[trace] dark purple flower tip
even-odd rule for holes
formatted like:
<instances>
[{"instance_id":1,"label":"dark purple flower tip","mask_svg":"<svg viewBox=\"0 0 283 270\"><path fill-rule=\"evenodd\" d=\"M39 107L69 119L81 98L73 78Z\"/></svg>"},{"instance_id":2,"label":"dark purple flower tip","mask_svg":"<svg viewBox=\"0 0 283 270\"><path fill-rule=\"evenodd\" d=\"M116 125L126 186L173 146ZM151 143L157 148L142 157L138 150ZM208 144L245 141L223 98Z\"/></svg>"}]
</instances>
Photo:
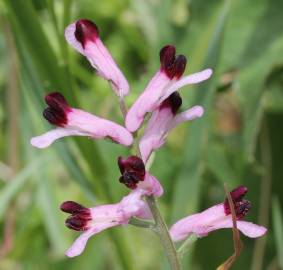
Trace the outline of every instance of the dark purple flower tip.
<instances>
[{"instance_id":1,"label":"dark purple flower tip","mask_svg":"<svg viewBox=\"0 0 283 270\"><path fill-rule=\"evenodd\" d=\"M118 164L120 171L122 175L119 180L120 182L124 184L129 188L134 189L137 187L137 183L144 180L145 176L145 166L143 162L139 157L135 156L131 156L123 160L123 158L122 157L118 157Z\"/></svg>"},{"instance_id":2,"label":"dark purple flower tip","mask_svg":"<svg viewBox=\"0 0 283 270\"><path fill-rule=\"evenodd\" d=\"M77 215L72 215L67 218L65 222L65 225L69 228L73 230L80 231L84 231L88 229L89 228L88 223L91 219L85 217L84 215L76 214Z\"/></svg>"},{"instance_id":3,"label":"dark purple flower tip","mask_svg":"<svg viewBox=\"0 0 283 270\"><path fill-rule=\"evenodd\" d=\"M231 196L233 201L241 200L246 194L248 191L247 187L244 186L240 186L236 188L230 192Z\"/></svg>"},{"instance_id":4,"label":"dark purple flower tip","mask_svg":"<svg viewBox=\"0 0 283 270\"><path fill-rule=\"evenodd\" d=\"M241 219L245 216L246 216L251 207L251 203L247 200L244 200L243 198L247 192L249 190L244 186L239 186L230 192L233 202L237 219ZM231 210L229 204L228 198L225 198L224 205L224 211L226 215L227 215L231 214Z\"/></svg>"},{"instance_id":5,"label":"dark purple flower tip","mask_svg":"<svg viewBox=\"0 0 283 270\"><path fill-rule=\"evenodd\" d=\"M170 45L165 45L160 51L160 53L161 71L164 71L170 80L174 78L178 79L181 77L185 70L186 64L186 59L184 55L175 56L176 52L176 50L174 46Z\"/></svg>"},{"instance_id":6,"label":"dark purple flower tip","mask_svg":"<svg viewBox=\"0 0 283 270\"><path fill-rule=\"evenodd\" d=\"M83 206L73 201L65 201L60 205L60 209L64 212L72 214L82 214L91 216L90 215L90 209Z\"/></svg>"},{"instance_id":7,"label":"dark purple flower tip","mask_svg":"<svg viewBox=\"0 0 283 270\"><path fill-rule=\"evenodd\" d=\"M60 209L64 212L72 214L66 219L65 224L68 228L78 231L83 231L88 229L88 224L92 219L91 213L90 209L83 206L73 201L66 201L61 204Z\"/></svg>"},{"instance_id":8,"label":"dark purple flower tip","mask_svg":"<svg viewBox=\"0 0 283 270\"><path fill-rule=\"evenodd\" d=\"M173 115L176 115L177 111L178 111L182 104L182 99L179 93L178 92L174 92L166 99L161 103L160 108L161 109L166 108L170 108L172 112Z\"/></svg>"},{"instance_id":9,"label":"dark purple flower tip","mask_svg":"<svg viewBox=\"0 0 283 270\"><path fill-rule=\"evenodd\" d=\"M179 55L176 59L174 65L174 77L177 79L179 79L183 74L185 70L187 61L185 56L183 55Z\"/></svg>"},{"instance_id":10,"label":"dark purple flower tip","mask_svg":"<svg viewBox=\"0 0 283 270\"><path fill-rule=\"evenodd\" d=\"M166 70L167 69L171 67L174 64L176 51L175 47L172 45L165 45L160 51L160 57L161 67Z\"/></svg>"},{"instance_id":11,"label":"dark purple flower tip","mask_svg":"<svg viewBox=\"0 0 283 270\"><path fill-rule=\"evenodd\" d=\"M54 92L47 95L46 94L45 101L48 106L43 112L43 115L46 120L51 124L62 127L66 125L67 123L67 113L72 110L71 109L68 104L63 95L57 92Z\"/></svg>"},{"instance_id":12,"label":"dark purple flower tip","mask_svg":"<svg viewBox=\"0 0 283 270\"><path fill-rule=\"evenodd\" d=\"M81 43L82 47L85 48L85 44L89 41L95 42L96 38L99 37L99 30L96 24L89 20L85 19L81 19L76 22L76 29L74 34L77 41Z\"/></svg>"}]
</instances>

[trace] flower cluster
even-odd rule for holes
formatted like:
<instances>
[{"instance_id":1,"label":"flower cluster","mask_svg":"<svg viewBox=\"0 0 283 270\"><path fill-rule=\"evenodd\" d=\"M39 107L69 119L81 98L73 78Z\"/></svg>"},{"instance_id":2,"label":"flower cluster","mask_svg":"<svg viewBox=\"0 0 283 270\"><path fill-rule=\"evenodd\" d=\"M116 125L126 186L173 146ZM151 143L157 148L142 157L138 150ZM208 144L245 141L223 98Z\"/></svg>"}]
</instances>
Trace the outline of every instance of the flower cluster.
<instances>
[{"instance_id":1,"label":"flower cluster","mask_svg":"<svg viewBox=\"0 0 283 270\"><path fill-rule=\"evenodd\" d=\"M179 113L182 103L182 99L178 91L183 86L202 82L210 78L213 70L209 69L187 76L183 76L186 65L186 56L176 54L175 46L167 45L160 50L160 67L143 91L125 115L125 121L124 125L105 119L69 105L62 94L55 92L49 94L44 98L47 106L43 113L44 118L56 128L31 139L31 144L38 148L44 148L49 146L57 139L68 136L85 136L95 139L109 139L116 143L129 147L133 144L133 133L139 130L144 122L146 126L138 144L140 156L130 156L126 158L118 157L118 164L121 174L119 181L129 188L130 192L119 202L115 204L102 205L91 208L87 208L73 201L67 201L61 204L61 210L71 215L66 220L66 226L71 229L83 232L65 254L70 257L79 255L84 249L89 237L110 227L127 224L132 217L137 217L141 219L152 219L151 211L144 199L145 196L160 197L163 193L163 189L159 181L146 170L145 166L152 152L162 146L165 142L167 134L175 127L182 122L193 120L202 116L204 111L202 107L197 105ZM130 87L124 75L99 37L99 30L93 22L82 18L68 26L65 31L66 40L72 47L84 56L96 70L97 74L109 82L119 101L124 103L124 98L130 93ZM181 241L191 234L195 234L200 237L206 235L213 230L232 227L232 220L228 203L226 199L223 204L219 204L200 213L182 219L172 226L169 233L174 241ZM238 220L237 225L242 232L250 237L257 237L265 234L265 228L241 220L247 213L250 207L250 203L242 198L247 191L245 187L240 187L231 192ZM145 116L150 114L149 120L145 122Z\"/></svg>"}]
</instances>

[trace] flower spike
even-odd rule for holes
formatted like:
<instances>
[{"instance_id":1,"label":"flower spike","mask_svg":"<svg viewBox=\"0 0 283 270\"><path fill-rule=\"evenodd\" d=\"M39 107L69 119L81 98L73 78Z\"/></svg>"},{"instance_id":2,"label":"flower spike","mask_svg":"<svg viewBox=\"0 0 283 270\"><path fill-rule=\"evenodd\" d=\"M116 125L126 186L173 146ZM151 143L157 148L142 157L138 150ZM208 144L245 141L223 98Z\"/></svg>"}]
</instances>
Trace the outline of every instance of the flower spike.
<instances>
[{"instance_id":1,"label":"flower spike","mask_svg":"<svg viewBox=\"0 0 283 270\"><path fill-rule=\"evenodd\" d=\"M62 94L56 92L48 94L45 98L45 100L48 106L43 113L44 116L50 123L58 127L37 137L33 137L31 140L32 145L38 148L46 148L56 140L62 137L71 136L85 136L96 139L105 138L109 138L113 141L128 146L132 144L133 138L130 132L129 132L123 127L113 122L96 116L82 110L70 107Z\"/></svg>"},{"instance_id":2,"label":"flower spike","mask_svg":"<svg viewBox=\"0 0 283 270\"><path fill-rule=\"evenodd\" d=\"M99 32L98 28L95 23L89 20L85 19L80 19L67 27L65 31L65 37L68 43L75 49L80 53L86 57L93 67L97 70L97 74L108 81L109 81L114 91L118 96L122 98L129 94L129 85L126 79L109 52L102 42L99 36Z\"/></svg>"},{"instance_id":3,"label":"flower spike","mask_svg":"<svg viewBox=\"0 0 283 270\"><path fill-rule=\"evenodd\" d=\"M176 51L174 46L168 45L161 49L160 54L160 68L150 81L143 92L128 111L125 122L126 127L129 131L134 132L140 127L146 114L153 112L159 107L161 103L169 97L173 93L177 91L182 87L186 85L195 84L207 80L212 74L212 69L207 69L203 71L181 78L185 70L187 60L184 55L175 56Z\"/></svg>"},{"instance_id":4,"label":"flower spike","mask_svg":"<svg viewBox=\"0 0 283 270\"><path fill-rule=\"evenodd\" d=\"M212 231L224 228L232 228L233 225L230 208L227 204L228 202L226 198L224 203L219 204L212 207L200 213L194 214L190 216L184 218L180 220L171 227L170 232L173 241L182 241L193 233L199 237L207 236ZM243 196L248 192L246 187L241 186L233 190L231 193L230 193L233 201L237 218L237 229L247 236L251 238L256 238L262 236L266 233L267 229L265 227L246 221L242 221L242 219L247 213L250 208L250 202L243 200Z\"/></svg>"},{"instance_id":5,"label":"flower spike","mask_svg":"<svg viewBox=\"0 0 283 270\"><path fill-rule=\"evenodd\" d=\"M165 139L168 133L177 125L182 122L187 121L193 120L202 116L203 114L203 108L200 106L195 106L186 111L181 113L177 113L182 104L182 100L178 92L175 92L168 97L168 98L164 100L158 108L153 112L145 130L144 134L140 140L139 148L143 161L146 162L153 150L155 150L159 148L165 143Z\"/></svg>"}]
</instances>

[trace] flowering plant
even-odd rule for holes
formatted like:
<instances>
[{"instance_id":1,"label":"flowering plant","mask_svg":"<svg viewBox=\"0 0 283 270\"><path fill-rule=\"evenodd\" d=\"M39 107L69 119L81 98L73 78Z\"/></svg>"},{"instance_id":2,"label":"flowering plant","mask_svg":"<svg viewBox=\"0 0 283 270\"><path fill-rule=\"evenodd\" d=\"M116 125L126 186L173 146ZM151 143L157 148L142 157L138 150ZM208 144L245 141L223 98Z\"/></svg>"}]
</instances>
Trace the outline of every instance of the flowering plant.
<instances>
[{"instance_id":1,"label":"flowering plant","mask_svg":"<svg viewBox=\"0 0 283 270\"><path fill-rule=\"evenodd\" d=\"M160 50L160 67L133 105L127 110L124 99L130 92L129 84L100 38L97 26L89 20L82 19L73 23L66 28L65 35L67 42L86 58L96 70L97 74L109 82L114 92L118 97L125 124L119 124L76 108L70 107L63 95L57 92L50 93L44 98L48 106L42 114L56 128L32 139L30 144L41 149L47 147L60 138L68 136L85 136L95 139L109 139L114 142L129 147L137 144L138 148L135 154L126 158L118 157L118 164L121 174L119 181L131 190L129 194L123 197L120 202L87 208L73 201L66 201L61 204L61 210L70 214L65 223L67 227L82 233L67 251L65 255L72 257L80 255L83 251L89 238L94 235L108 228L116 226L130 224L141 227L152 229L157 233L165 250L172 269L180 269L179 255L174 243L185 240L193 235L197 237L202 237L215 230L223 228L237 228L244 234L252 238L262 236L267 231L264 227L242 220L250 208L250 202L242 198L248 192L246 187L241 186L230 192L224 202L199 213L184 218L178 221L168 230L163 218L159 211L156 201L163 193L163 188L159 181L148 171L147 166L151 154L165 143L167 134L180 123L201 117L205 111L202 106L196 105L182 112L178 112L182 104L182 99L178 91L182 86L200 83L210 78L213 70L208 69L183 77L186 65L186 56L176 54L175 46L167 45ZM141 136L136 136L137 132L142 130L143 123L145 128ZM233 219L231 212L236 212ZM151 115L147 121L146 115ZM232 198L232 204L227 201Z\"/></svg>"}]
</instances>

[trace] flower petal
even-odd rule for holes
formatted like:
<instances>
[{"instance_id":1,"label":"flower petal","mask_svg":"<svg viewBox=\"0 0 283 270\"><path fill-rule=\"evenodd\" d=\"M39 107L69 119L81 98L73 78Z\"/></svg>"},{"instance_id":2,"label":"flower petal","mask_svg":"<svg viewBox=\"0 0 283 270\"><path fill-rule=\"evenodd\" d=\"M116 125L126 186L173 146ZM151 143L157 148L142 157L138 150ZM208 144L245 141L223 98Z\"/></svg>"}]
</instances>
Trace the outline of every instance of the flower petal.
<instances>
[{"instance_id":1,"label":"flower petal","mask_svg":"<svg viewBox=\"0 0 283 270\"><path fill-rule=\"evenodd\" d=\"M120 125L106 119L101 118L84 111L77 109L72 108L67 114L67 122L63 128L57 128L37 137L31 138L31 144L36 147L41 148L46 148L56 140L63 137L70 136L87 136L94 139L109 138L115 142L128 146L132 144L133 140L132 134L126 129Z\"/></svg>"},{"instance_id":2,"label":"flower petal","mask_svg":"<svg viewBox=\"0 0 283 270\"><path fill-rule=\"evenodd\" d=\"M172 83L170 78L168 78L164 72L158 71L151 80L148 85L129 110L126 116L125 124L127 129L132 132L136 131L139 128L143 121L146 113L154 111L158 105L157 103L164 92L164 88Z\"/></svg>"},{"instance_id":3,"label":"flower petal","mask_svg":"<svg viewBox=\"0 0 283 270\"><path fill-rule=\"evenodd\" d=\"M87 242L90 237L108 228L119 225L117 222L107 222L103 223L98 223L93 226L88 230L80 235L74 242L71 246L66 252L65 255L69 257L74 257L80 255L84 250Z\"/></svg>"},{"instance_id":4,"label":"flower petal","mask_svg":"<svg viewBox=\"0 0 283 270\"><path fill-rule=\"evenodd\" d=\"M148 159L152 151L157 149L161 147L164 143L166 137L170 130L174 128L179 124L185 121L193 120L202 116L204 109L200 106L194 106L188 110L178 114L174 116L170 108L164 108L154 111L149 121L146 129L143 136L140 140L139 147L143 161L146 162Z\"/></svg>"},{"instance_id":5,"label":"flower petal","mask_svg":"<svg viewBox=\"0 0 283 270\"><path fill-rule=\"evenodd\" d=\"M80 131L66 128L57 128L52 130L51 130L39 136L31 138L30 142L34 147L41 148L45 148L52 144L54 141L60 138L68 136L85 136L85 133L81 132Z\"/></svg>"},{"instance_id":6,"label":"flower petal","mask_svg":"<svg viewBox=\"0 0 283 270\"><path fill-rule=\"evenodd\" d=\"M149 219L152 218L151 212L147 205L143 200L142 198L144 194L144 190L136 189L132 191L131 190L130 194L124 197L123 198L119 204L118 212L122 215L123 219L122 223L127 223L131 217L135 216L141 218Z\"/></svg>"},{"instance_id":7,"label":"flower petal","mask_svg":"<svg viewBox=\"0 0 283 270\"><path fill-rule=\"evenodd\" d=\"M145 180L138 183L137 188L141 190L142 190L143 194L147 196L151 196L160 197L163 193L163 188L158 180L147 172L146 171Z\"/></svg>"},{"instance_id":8,"label":"flower petal","mask_svg":"<svg viewBox=\"0 0 283 270\"><path fill-rule=\"evenodd\" d=\"M204 110L202 106L199 106L197 105L183 112L176 115L173 120L169 128L171 130L177 126L179 124L186 121L191 121L196 119L202 117Z\"/></svg>"},{"instance_id":9,"label":"flower petal","mask_svg":"<svg viewBox=\"0 0 283 270\"><path fill-rule=\"evenodd\" d=\"M97 71L98 75L111 82L111 84L113 89L118 96L123 97L129 93L129 85L126 79L109 52L100 39L97 27L93 22L86 20L79 20L67 27L65 31L65 37L68 43L76 49L80 53L86 57L91 64Z\"/></svg>"},{"instance_id":10,"label":"flower petal","mask_svg":"<svg viewBox=\"0 0 283 270\"><path fill-rule=\"evenodd\" d=\"M206 80L210 78L213 72L212 69L205 69L205 70L186 76L176 82L166 89L166 94L165 92L160 101L161 102L171 95L173 92L177 91L181 88L186 85L196 84Z\"/></svg>"},{"instance_id":11,"label":"flower petal","mask_svg":"<svg viewBox=\"0 0 283 270\"><path fill-rule=\"evenodd\" d=\"M97 139L110 137L114 141L121 144L128 146L132 144L133 140L132 134L122 126L116 123L106 119L101 118L84 111L77 109L73 109L68 115L68 126L81 131L88 133L90 137L97 138Z\"/></svg>"},{"instance_id":12,"label":"flower petal","mask_svg":"<svg viewBox=\"0 0 283 270\"><path fill-rule=\"evenodd\" d=\"M173 120L174 116L170 108L165 108L163 109L158 109L154 111L150 119L144 132L144 134L140 140L139 145L140 152L143 160L145 162L147 161L152 151L161 147L164 143L164 139L168 130L168 124Z\"/></svg>"},{"instance_id":13,"label":"flower petal","mask_svg":"<svg viewBox=\"0 0 283 270\"><path fill-rule=\"evenodd\" d=\"M241 221L237 221L237 229L243 233L245 235L251 238L255 238L263 236L267 231L267 230L265 227L255 224L251 222L243 221L239 220ZM225 228L233 228L233 224L232 220L231 215L228 215L226 220L215 224L212 228L211 226L211 231L214 230Z\"/></svg>"},{"instance_id":14,"label":"flower petal","mask_svg":"<svg viewBox=\"0 0 283 270\"><path fill-rule=\"evenodd\" d=\"M211 232L219 229L228 228L232 228L233 224L231 215L226 215L224 211L224 204L218 204L202 212L197 214L191 215L180 220L173 225L170 230L170 234L173 240L177 242L183 240L192 234L196 234L199 238L207 235ZM237 228L244 234L249 237L254 238L264 235L267 231L265 227L254 224L250 222L239 220L241 221L237 221Z\"/></svg>"},{"instance_id":15,"label":"flower petal","mask_svg":"<svg viewBox=\"0 0 283 270\"><path fill-rule=\"evenodd\" d=\"M117 202L116 204L112 204L100 205L90 208L91 215L93 220L98 223L101 222L101 223L105 222L118 221L120 217L118 214L118 211L119 205Z\"/></svg>"},{"instance_id":16,"label":"flower petal","mask_svg":"<svg viewBox=\"0 0 283 270\"><path fill-rule=\"evenodd\" d=\"M200 235L199 233L197 234L196 231L197 228L200 228L199 223L199 215L201 214L195 214L184 218L178 221L173 225L172 226L169 231L171 237L174 242L181 241L185 239L191 235L191 234L196 233L198 236Z\"/></svg>"}]
</instances>

